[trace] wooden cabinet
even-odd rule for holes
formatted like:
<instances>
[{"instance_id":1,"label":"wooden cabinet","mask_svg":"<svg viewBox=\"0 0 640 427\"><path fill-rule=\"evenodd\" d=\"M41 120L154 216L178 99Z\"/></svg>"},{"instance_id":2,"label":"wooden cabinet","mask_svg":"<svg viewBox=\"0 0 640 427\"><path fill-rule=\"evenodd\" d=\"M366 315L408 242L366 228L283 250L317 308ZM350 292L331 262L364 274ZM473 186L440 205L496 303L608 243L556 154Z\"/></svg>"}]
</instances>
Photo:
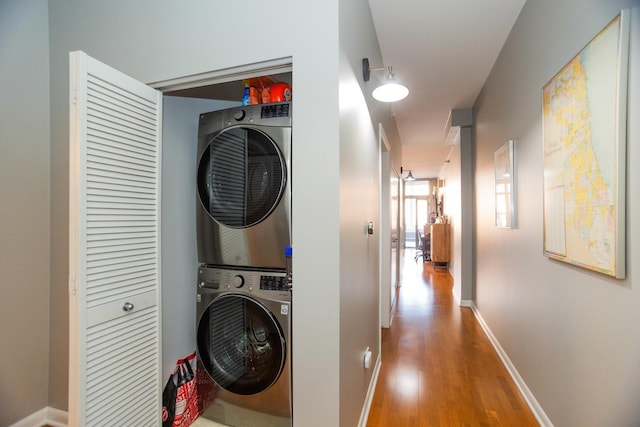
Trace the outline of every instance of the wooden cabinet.
<instances>
[{"instance_id":1,"label":"wooden cabinet","mask_svg":"<svg viewBox=\"0 0 640 427\"><path fill-rule=\"evenodd\" d=\"M450 260L450 224L431 224L431 259L433 263L448 263Z\"/></svg>"}]
</instances>

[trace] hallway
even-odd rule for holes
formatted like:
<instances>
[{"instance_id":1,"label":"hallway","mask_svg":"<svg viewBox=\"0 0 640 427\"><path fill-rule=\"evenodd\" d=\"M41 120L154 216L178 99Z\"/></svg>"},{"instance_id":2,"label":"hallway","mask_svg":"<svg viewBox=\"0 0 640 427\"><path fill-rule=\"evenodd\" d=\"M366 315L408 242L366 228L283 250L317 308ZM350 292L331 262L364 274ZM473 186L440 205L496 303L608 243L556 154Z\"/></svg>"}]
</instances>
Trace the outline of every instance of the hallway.
<instances>
[{"instance_id":1,"label":"hallway","mask_svg":"<svg viewBox=\"0 0 640 427\"><path fill-rule=\"evenodd\" d=\"M538 426L537 422L470 309L457 306L452 296L452 279L447 271L433 269L430 263L416 264L408 251L403 272L403 286L398 290L391 328L382 330L382 365L367 424L370 427L397 426Z\"/></svg>"}]
</instances>

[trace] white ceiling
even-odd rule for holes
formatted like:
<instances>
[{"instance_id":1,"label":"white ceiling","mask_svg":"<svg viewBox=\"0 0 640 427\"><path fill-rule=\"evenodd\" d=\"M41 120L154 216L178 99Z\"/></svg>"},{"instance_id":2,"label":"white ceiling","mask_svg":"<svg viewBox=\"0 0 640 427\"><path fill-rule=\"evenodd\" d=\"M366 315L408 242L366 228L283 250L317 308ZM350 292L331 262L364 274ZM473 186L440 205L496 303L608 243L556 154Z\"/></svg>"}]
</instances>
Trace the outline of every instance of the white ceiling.
<instances>
[{"instance_id":1,"label":"white ceiling","mask_svg":"<svg viewBox=\"0 0 640 427\"><path fill-rule=\"evenodd\" d=\"M395 77L409 88L411 94L405 99L395 103L393 107L403 149L403 169L410 170L416 178L437 177L452 147L444 144L446 123L451 109L472 107L510 31L526 0L369 0L384 64L370 64L371 68L392 65Z\"/></svg>"}]
</instances>

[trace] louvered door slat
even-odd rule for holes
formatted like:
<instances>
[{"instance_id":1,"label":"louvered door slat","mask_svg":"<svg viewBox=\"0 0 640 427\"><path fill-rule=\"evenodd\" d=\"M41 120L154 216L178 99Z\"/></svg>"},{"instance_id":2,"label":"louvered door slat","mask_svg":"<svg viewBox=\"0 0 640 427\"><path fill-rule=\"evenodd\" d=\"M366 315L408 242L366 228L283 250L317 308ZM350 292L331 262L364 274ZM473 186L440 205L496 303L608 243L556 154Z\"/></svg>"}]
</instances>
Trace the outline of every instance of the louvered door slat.
<instances>
[{"instance_id":1,"label":"louvered door slat","mask_svg":"<svg viewBox=\"0 0 640 427\"><path fill-rule=\"evenodd\" d=\"M108 119L114 120L120 124L119 126L146 127L150 135L155 134L155 106L149 103L145 99L136 96L132 97L131 92L110 84L96 75L89 75L87 79L87 88L88 86L87 99L90 101L88 105L88 110L92 111L104 110L105 114L100 115Z\"/></svg>"},{"instance_id":2,"label":"louvered door slat","mask_svg":"<svg viewBox=\"0 0 640 427\"><path fill-rule=\"evenodd\" d=\"M121 227L115 228L117 227L110 228L106 227L102 228L87 227L91 229L91 235L93 240L109 240L113 234L117 234L117 239L130 238L135 239L143 237L147 235L149 231L142 227L127 227L129 226Z\"/></svg>"},{"instance_id":3,"label":"louvered door slat","mask_svg":"<svg viewBox=\"0 0 640 427\"><path fill-rule=\"evenodd\" d=\"M105 292L130 283L139 283L146 278L152 283L154 270L146 265L135 266L125 269L119 269L109 272L93 273L92 271L88 271L88 279L94 283L90 296L98 292ZM123 291L119 288L119 292Z\"/></svg>"},{"instance_id":4,"label":"louvered door slat","mask_svg":"<svg viewBox=\"0 0 640 427\"><path fill-rule=\"evenodd\" d=\"M92 154L98 157L103 157L107 156L111 158L131 162L133 161L138 162L142 165L147 165L152 168L154 167L153 163L148 161L148 153L137 153L127 149L114 142L98 138L94 138L94 142L91 154Z\"/></svg>"},{"instance_id":5,"label":"louvered door slat","mask_svg":"<svg viewBox=\"0 0 640 427\"><path fill-rule=\"evenodd\" d=\"M121 144L120 146L135 152L140 152L144 151L153 152L155 147L152 141L150 141L148 137L143 135L139 136L128 131L125 131L115 127L109 122L100 117L93 116L89 116L87 126L92 132L92 138L99 141L102 138L108 139Z\"/></svg>"},{"instance_id":6,"label":"louvered door slat","mask_svg":"<svg viewBox=\"0 0 640 427\"><path fill-rule=\"evenodd\" d=\"M96 287L99 286L99 281L103 281L105 283L112 281L124 281L125 278L138 277L149 277L149 272L155 270L151 267L149 267L149 259L144 262L112 264L108 266L101 266L98 268L92 268L88 270L88 275L92 281L96 281Z\"/></svg>"},{"instance_id":7,"label":"louvered door slat","mask_svg":"<svg viewBox=\"0 0 640 427\"><path fill-rule=\"evenodd\" d=\"M148 211L151 215L155 210L155 201L151 200L135 199L129 200L122 199L118 200L90 200L87 205L89 209L93 209L97 211L103 210L116 209L121 211L125 211L129 210L134 211L141 211L139 210Z\"/></svg>"},{"instance_id":8,"label":"louvered door slat","mask_svg":"<svg viewBox=\"0 0 640 427\"><path fill-rule=\"evenodd\" d=\"M122 268L126 268L133 265L144 265L141 263L147 264L154 261L152 255L137 255L139 256L117 257L110 257L106 259L97 259L92 262L92 266L90 272L102 272Z\"/></svg>"},{"instance_id":9,"label":"louvered door slat","mask_svg":"<svg viewBox=\"0 0 640 427\"><path fill-rule=\"evenodd\" d=\"M155 151L155 146L146 144L146 139L142 139L133 144L131 138L127 138L126 135L120 135L114 132L113 129L107 129L111 132L107 132L107 130L94 125L92 128L92 139L96 145L109 147L112 150L117 150L123 154L127 154L136 157L144 158Z\"/></svg>"},{"instance_id":10,"label":"louvered door slat","mask_svg":"<svg viewBox=\"0 0 640 427\"><path fill-rule=\"evenodd\" d=\"M69 426L129 425L160 426L161 391L160 352L160 217L160 128L161 96L158 92L78 52L71 55L72 81L71 169L70 272L72 285L70 303L72 329L71 358L78 366L78 372L71 373Z\"/></svg>"},{"instance_id":11,"label":"louvered door slat","mask_svg":"<svg viewBox=\"0 0 640 427\"><path fill-rule=\"evenodd\" d=\"M89 123L103 123L109 127L119 129L123 132L132 134L142 136L150 141L154 139L154 132L151 126L150 122L145 121L143 116L131 114L127 111L123 109L119 109L117 105L108 103L114 99L108 99L108 95L104 97L100 97L90 90L93 88L89 85L87 98L89 102L88 115ZM134 104L138 100L133 100Z\"/></svg>"},{"instance_id":12,"label":"louvered door slat","mask_svg":"<svg viewBox=\"0 0 640 427\"><path fill-rule=\"evenodd\" d=\"M112 146L107 146L102 143L94 143L89 153L89 155L94 158L96 162L100 162L100 159L109 159L101 163L116 164L124 168L133 166L137 169L142 169L148 172L153 172L155 169L155 165L147 159L149 157L142 154L130 154L123 150L118 150L118 147Z\"/></svg>"},{"instance_id":13,"label":"louvered door slat","mask_svg":"<svg viewBox=\"0 0 640 427\"><path fill-rule=\"evenodd\" d=\"M97 110L89 110L87 118L87 128L91 130L95 128L102 130L124 138L129 138L133 141L149 148L153 147L153 140L146 130L135 126L129 126L124 123L120 124L115 121L117 119L101 116L102 112Z\"/></svg>"},{"instance_id":14,"label":"louvered door slat","mask_svg":"<svg viewBox=\"0 0 640 427\"><path fill-rule=\"evenodd\" d=\"M88 156L88 160L91 164L91 168L87 170L88 176L100 176L103 171L113 174L119 179L122 185L130 180L134 181L144 181L154 184L154 169L147 167L143 164L136 164L135 161L127 162L118 161L112 158L101 156L97 156L90 152Z\"/></svg>"},{"instance_id":15,"label":"louvered door slat","mask_svg":"<svg viewBox=\"0 0 640 427\"><path fill-rule=\"evenodd\" d=\"M137 100L135 104L132 105L129 101L131 93L123 89L119 85L103 79L100 75L95 74L91 74L88 84L92 85L92 93L106 93L112 100L114 104L118 104L142 116L146 116L151 121L155 121L156 117L156 110L157 106L153 100L142 98Z\"/></svg>"},{"instance_id":16,"label":"louvered door slat","mask_svg":"<svg viewBox=\"0 0 640 427\"><path fill-rule=\"evenodd\" d=\"M128 188L132 191L138 190L146 192L149 188L153 187L154 183L153 180L149 181L138 180L136 181L131 180L125 183L122 182L121 177L119 177L117 173L105 170L104 170L98 175L93 175L88 177L92 185L101 185L106 184L113 185L113 188L124 186L124 188Z\"/></svg>"},{"instance_id":17,"label":"louvered door slat","mask_svg":"<svg viewBox=\"0 0 640 427\"><path fill-rule=\"evenodd\" d=\"M149 280L148 276L130 276L117 279L122 280L122 284L114 280L106 283L101 286L96 286L91 293L87 295L87 307L102 305L120 300L123 293L130 298L143 292L148 291L153 289L154 282Z\"/></svg>"},{"instance_id":18,"label":"louvered door slat","mask_svg":"<svg viewBox=\"0 0 640 427\"><path fill-rule=\"evenodd\" d=\"M152 247L155 241L152 241L148 243L142 243L138 242L135 244L116 248L116 251L112 250L115 249L110 247L104 248L97 248L92 251L92 254L87 256L87 261L109 260L113 262L120 262L119 258L126 258L130 256L136 256L143 255L147 257L153 257Z\"/></svg>"},{"instance_id":19,"label":"louvered door slat","mask_svg":"<svg viewBox=\"0 0 640 427\"><path fill-rule=\"evenodd\" d=\"M111 180L107 178L100 180L92 180L90 185L91 185L90 191L101 197L115 196L116 197L124 197L126 198L131 197L139 199L155 199L154 195L149 193L148 188L140 187L138 183L129 182L128 185L123 185L115 180ZM95 217L91 217L91 223L95 223L96 221Z\"/></svg>"},{"instance_id":20,"label":"louvered door slat","mask_svg":"<svg viewBox=\"0 0 640 427\"><path fill-rule=\"evenodd\" d=\"M143 218L138 220L134 222L128 221L104 221L95 217L90 221L88 223L88 227L93 228L97 230L105 229L118 228L125 228L129 227L134 228L138 227L142 228L146 228L153 227L155 222L153 219L147 220Z\"/></svg>"},{"instance_id":21,"label":"louvered door slat","mask_svg":"<svg viewBox=\"0 0 640 427\"><path fill-rule=\"evenodd\" d=\"M124 247L124 246L116 248L111 247L97 248L93 250L91 255L87 257L87 260L93 259L97 259L97 257L105 257L110 256L117 257L126 252L127 251L140 251L150 255L154 255L153 250L154 241L148 243L138 243Z\"/></svg>"},{"instance_id":22,"label":"louvered door slat","mask_svg":"<svg viewBox=\"0 0 640 427\"><path fill-rule=\"evenodd\" d=\"M119 205L124 204L128 206L132 204L137 204L143 206L148 205L153 207L156 203L156 200L148 195L136 196L136 193L128 191L123 191L119 194L115 191L111 194L101 191L98 193L90 193L91 203L97 206L99 204Z\"/></svg>"},{"instance_id":23,"label":"louvered door slat","mask_svg":"<svg viewBox=\"0 0 640 427\"><path fill-rule=\"evenodd\" d=\"M91 350L97 352L98 356L93 360L92 369L95 372L87 371L96 374L96 384L101 384L103 380L117 375L119 371L128 370L129 364L124 362L135 362L134 355L121 345L115 348L111 346L113 340L118 340L118 344L125 344L133 347L137 346L142 347L146 347L151 340L148 334L155 325L149 324L147 325L138 327L137 329L129 331L131 333L123 338L107 331L101 335L102 341L97 341L90 344ZM109 365L113 365L113 369L108 371L100 368ZM104 350L110 350L110 354L105 354Z\"/></svg>"},{"instance_id":24,"label":"louvered door slat","mask_svg":"<svg viewBox=\"0 0 640 427\"><path fill-rule=\"evenodd\" d=\"M91 384L102 390L109 390L111 387L109 383L114 382L123 383L127 377L134 376L138 373L131 371L130 367L137 362L137 358L127 349L121 349L119 350L111 350L110 357L104 356L103 358L95 360L95 368L87 372L94 375L95 380ZM131 348L141 351L148 347L152 343L152 339L141 339L134 336L129 340L124 342L131 346ZM149 329L140 331L147 334L153 329ZM118 342L122 341L118 336ZM100 347L95 347L101 349Z\"/></svg>"}]
</instances>

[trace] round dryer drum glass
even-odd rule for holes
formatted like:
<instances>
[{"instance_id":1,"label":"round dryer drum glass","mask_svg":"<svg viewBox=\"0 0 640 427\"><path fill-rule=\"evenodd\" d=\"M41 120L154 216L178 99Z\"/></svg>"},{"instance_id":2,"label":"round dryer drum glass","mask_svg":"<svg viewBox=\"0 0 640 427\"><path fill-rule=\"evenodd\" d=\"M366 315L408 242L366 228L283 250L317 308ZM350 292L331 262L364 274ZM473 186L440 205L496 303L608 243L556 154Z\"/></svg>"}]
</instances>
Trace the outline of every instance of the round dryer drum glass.
<instances>
[{"instance_id":1,"label":"round dryer drum glass","mask_svg":"<svg viewBox=\"0 0 640 427\"><path fill-rule=\"evenodd\" d=\"M198 325L197 337L198 351L201 363L214 381L223 388L231 392L242 395L249 395L259 393L269 388L279 377L285 364L286 353L285 342L282 331L273 315L263 305L249 297L237 294L228 294L214 300L203 314Z\"/></svg>"},{"instance_id":2,"label":"round dryer drum glass","mask_svg":"<svg viewBox=\"0 0 640 427\"><path fill-rule=\"evenodd\" d=\"M226 226L236 228L244 228L257 224L267 217L277 205L284 191L286 180L286 166L281 153L275 143L261 131L252 128L236 127L222 131L213 138L201 155L198 170L198 192L201 203L213 219Z\"/></svg>"}]
</instances>

